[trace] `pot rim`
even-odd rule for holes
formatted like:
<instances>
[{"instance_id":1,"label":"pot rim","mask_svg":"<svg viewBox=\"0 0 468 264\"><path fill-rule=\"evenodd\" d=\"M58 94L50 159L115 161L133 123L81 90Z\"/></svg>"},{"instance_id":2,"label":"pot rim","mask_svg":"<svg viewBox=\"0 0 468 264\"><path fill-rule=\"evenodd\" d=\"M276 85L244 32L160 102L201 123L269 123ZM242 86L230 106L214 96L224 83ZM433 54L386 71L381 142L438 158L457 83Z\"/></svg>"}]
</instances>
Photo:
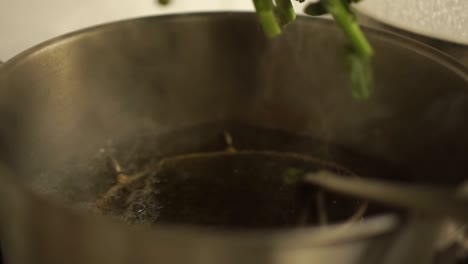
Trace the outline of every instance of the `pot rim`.
<instances>
[{"instance_id":1,"label":"pot rim","mask_svg":"<svg viewBox=\"0 0 468 264\"><path fill-rule=\"evenodd\" d=\"M208 17L218 19L228 17L233 17L245 19L252 19L256 13L245 11L216 11L212 12L204 12L182 13L159 15L153 15L119 20L88 27L58 36L37 44L21 52L5 62L2 66L1 72L20 64L29 57L39 53L43 50L67 41L71 41L84 35L90 35L117 27L122 27L123 25L154 20L162 21L166 20L193 19ZM361 25L361 27L365 33L370 33L377 37L382 38L386 41L399 46L407 48L440 64L456 73L468 82L468 68L458 61L449 55L429 45L411 38L395 33ZM302 15L298 15L295 23L315 21L313 23L321 23L328 26L334 26L335 22L331 19L326 17L313 17Z\"/></svg>"}]
</instances>

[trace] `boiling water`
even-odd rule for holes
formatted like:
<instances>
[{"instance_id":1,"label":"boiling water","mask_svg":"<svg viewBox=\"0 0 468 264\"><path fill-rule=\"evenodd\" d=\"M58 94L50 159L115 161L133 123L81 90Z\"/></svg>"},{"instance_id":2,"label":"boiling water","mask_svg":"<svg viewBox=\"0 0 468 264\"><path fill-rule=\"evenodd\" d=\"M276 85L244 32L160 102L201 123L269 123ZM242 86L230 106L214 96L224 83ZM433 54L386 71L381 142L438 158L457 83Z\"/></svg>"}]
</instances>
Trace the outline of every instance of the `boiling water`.
<instances>
[{"instance_id":1,"label":"boiling water","mask_svg":"<svg viewBox=\"0 0 468 264\"><path fill-rule=\"evenodd\" d=\"M319 190L304 186L300 182L288 183L287 178L291 170L314 171L321 169L343 171L338 167L304 156L274 152L263 152L244 151L236 152L194 154L164 160L156 164L146 172L131 182L118 186L100 200L99 206L103 212L122 217L126 222L157 224L157 223L184 224L237 228L258 227L281 227L316 223L318 219L315 198ZM322 194L328 221L344 221L354 213L360 205L359 201L330 194Z\"/></svg>"},{"instance_id":2,"label":"boiling water","mask_svg":"<svg viewBox=\"0 0 468 264\"><path fill-rule=\"evenodd\" d=\"M88 155L82 155L55 168L47 168L33 175L33 179L28 182L33 189L69 206L89 209L117 217L129 223L156 224L164 223L236 228L273 228L345 221L361 208L364 202L330 193L319 194L317 189L299 184L288 184L284 182L286 172L291 169L306 171L329 169L346 175L355 174L364 177L393 178L402 173L389 164L330 143L319 141L309 137L275 129L269 129L235 123L216 123L168 131L159 135L149 130L131 138L121 139L111 138ZM117 162L122 174L126 175L131 183L121 184L116 182L118 174L111 160ZM366 211L366 216L381 213L389 209L371 204ZM325 217L319 214L318 207L326 207ZM323 202L322 206L317 203L318 194Z\"/></svg>"},{"instance_id":3,"label":"boiling water","mask_svg":"<svg viewBox=\"0 0 468 264\"><path fill-rule=\"evenodd\" d=\"M144 140L145 144L135 148L138 155L133 156L119 151L114 152L119 156L120 166L130 168L121 173L126 174L127 182L113 185L99 197L97 205L101 212L120 218L129 223L150 224L168 224L199 225L209 227L236 228L276 228L322 224L346 221L365 205L363 201L330 193L297 182L292 184L285 182L288 172L295 171L311 172L324 169L347 175L355 173L365 176L374 173L380 177L397 175L384 164L328 144L322 144L309 138L275 130L241 126L224 127L219 124L199 127L172 133L158 143L150 144L151 139ZM366 211L366 216L381 213L388 208L372 205ZM159 146L158 151L151 150L148 146ZM170 153L165 155L160 152Z\"/></svg>"}]
</instances>

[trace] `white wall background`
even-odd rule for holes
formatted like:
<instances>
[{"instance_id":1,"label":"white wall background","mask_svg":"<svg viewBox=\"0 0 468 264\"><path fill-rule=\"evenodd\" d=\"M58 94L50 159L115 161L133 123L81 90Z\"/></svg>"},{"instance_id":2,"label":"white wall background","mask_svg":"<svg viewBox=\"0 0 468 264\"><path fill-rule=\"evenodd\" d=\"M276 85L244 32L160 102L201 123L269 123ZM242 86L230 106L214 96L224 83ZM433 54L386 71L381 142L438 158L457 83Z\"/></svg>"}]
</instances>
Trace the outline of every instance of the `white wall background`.
<instances>
[{"instance_id":1,"label":"white wall background","mask_svg":"<svg viewBox=\"0 0 468 264\"><path fill-rule=\"evenodd\" d=\"M172 4L166 7L156 5L154 0L0 0L0 60L6 60L20 52L34 45L56 36L86 27L107 22L129 18L157 14L196 11L211 11L224 9L253 10L251 1L247 0L174 0Z\"/></svg>"},{"instance_id":2,"label":"white wall background","mask_svg":"<svg viewBox=\"0 0 468 264\"><path fill-rule=\"evenodd\" d=\"M173 0L172 4L166 7L156 5L154 0L0 0L0 60L5 61L24 50L37 44L54 37L79 29L107 22L130 18L157 14L200 11L233 10L253 10L252 0Z\"/></svg>"}]
</instances>

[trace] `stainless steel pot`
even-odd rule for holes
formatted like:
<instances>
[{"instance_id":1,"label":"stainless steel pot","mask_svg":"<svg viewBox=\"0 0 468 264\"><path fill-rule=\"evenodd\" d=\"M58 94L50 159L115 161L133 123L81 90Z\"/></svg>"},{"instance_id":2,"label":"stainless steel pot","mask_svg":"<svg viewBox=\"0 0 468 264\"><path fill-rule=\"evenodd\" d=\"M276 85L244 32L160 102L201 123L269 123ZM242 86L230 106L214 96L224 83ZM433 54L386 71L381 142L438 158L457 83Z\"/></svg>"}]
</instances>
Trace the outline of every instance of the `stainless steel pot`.
<instances>
[{"instance_id":1,"label":"stainless steel pot","mask_svg":"<svg viewBox=\"0 0 468 264\"><path fill-rule=\"evenodd\" d=\"M183 128L208 123L215 124L216 130L224 131L226 120L271 129L279 129L313 138L325 144L320 151L301 148L300 142L283 143L275 141L250 140L245 147L308 152L336 161L365 176L375 176L382 167L375 165L370 170L367 162L352 162L354 156L342 159L328 147L336 145L395 167L402 174L391 174L401 180L454 186L466 178L468 150L467 124L468 102L468 72L446 56L428 47L407 39L371 30L365 30L375 48L375 91L370 101L360 102L351 99L342 58L343 36L331 21L302 18L285 30L285 34L274 40L265 39L252 14L223 13L168 16L137 19L96 27L61 37L33 48L5 63L0 70L0 157L11 170L4 169L0 179L1 240L7 263L221 263L385 263L425 263L431 256L432 238L437 232L421 231L425 236L413 236L422 230L392 214L375 217L350 227L304 228L289 230L241 232L211 231L193 227L163 226L151 230L143 227L131 227L76 207L92 203L113 181L93 172L102 170L103 156L109 151L109 145L138 141L141 137L165 135ZM202 150L205 142L217 137L212 132L168 140L157 145L159 155L165 156ZM411 252L411 245L428 242L425 252ZM427 220L427 226L437 225ZM413 259L403 252L410 252Z\"/></svg>"}]
</instances>

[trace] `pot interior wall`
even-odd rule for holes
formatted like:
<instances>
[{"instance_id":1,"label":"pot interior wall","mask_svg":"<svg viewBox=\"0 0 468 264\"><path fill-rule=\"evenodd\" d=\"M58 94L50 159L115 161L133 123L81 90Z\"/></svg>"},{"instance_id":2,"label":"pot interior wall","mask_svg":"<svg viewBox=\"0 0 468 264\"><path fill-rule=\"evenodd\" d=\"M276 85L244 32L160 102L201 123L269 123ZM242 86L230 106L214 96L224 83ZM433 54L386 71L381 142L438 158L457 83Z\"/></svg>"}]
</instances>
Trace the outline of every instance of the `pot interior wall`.
<instances>
[{"instance_id":1,"label":"pot interior wall","mask_svg":"<svg viewBox=\"0 0 468 264\"><path fill-rule=\"evenodd\" d=\"M371 31L366 31L375 49L375 90L369 101L356 101L350 95L343 59L344 38L332 22L303 18L288 27L283 35L271 41L266 40L252 14L213 14L146 18L102 26L50 42L7 63L0 73L0 108L2 158L14 167L23 182L37 191L56 195L62 201L87 204L115 183L113 177L110 170L106 161L110 155L123 156L136 150L159 157L220 148L222 144L222 134L226 129L242 135L234 143L246 149L271 149L310 153L327 160L338 162L358 174L371 177L387 177L410 181L455 184L466 178L468 150L467 122L468 106L467 78L462 71L428 49L398 38ZM297 135L288 140L280 136L267 136L258 130ZM124 167L138 166L124 162ZM191 130L204 125L208 127Z\"/></svg>"}]
</instances>

